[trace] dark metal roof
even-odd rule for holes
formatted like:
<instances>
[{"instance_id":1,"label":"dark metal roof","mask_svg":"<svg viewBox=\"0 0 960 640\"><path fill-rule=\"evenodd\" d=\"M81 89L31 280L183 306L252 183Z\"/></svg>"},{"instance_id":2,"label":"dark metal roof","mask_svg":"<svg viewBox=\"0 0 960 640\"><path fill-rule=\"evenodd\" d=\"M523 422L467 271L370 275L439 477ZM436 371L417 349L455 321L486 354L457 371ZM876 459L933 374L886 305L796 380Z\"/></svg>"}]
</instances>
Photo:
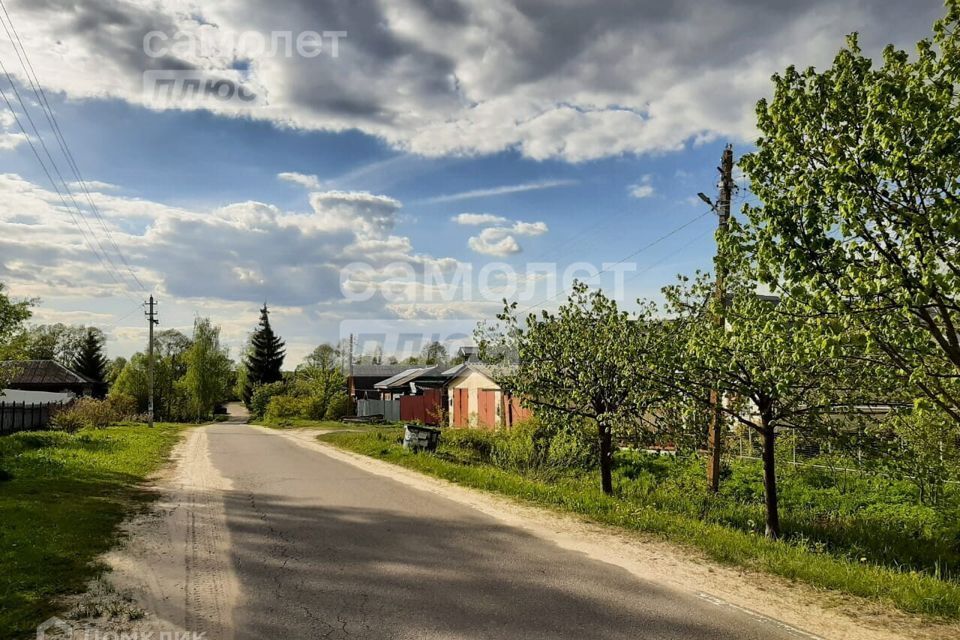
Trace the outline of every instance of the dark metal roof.
<instances>
[{"instance_id":1,"label":"dark metal roof","mask_svg":"<svg viewBox=\"0 0 960 640\"><path fill-rule=\"evenodd\" d=\"M380 376L382 380L391 377L410 369L411 365L406 365L398 364L396 365L353 365L351 375L354 377L375 377Z\"/></svg>"},{"instance_id":2,"label":"dark metal roof","mask_svg":"<svg viewBox=\"0 0 960 640\"><path fill-rule=\"evenodd\" d=\"M27 360L23 361L0 361L0 367L13 373L8 385L83 385L96 384L89 378L73 371L52 360Z\"/></svg>"}]
</instances>

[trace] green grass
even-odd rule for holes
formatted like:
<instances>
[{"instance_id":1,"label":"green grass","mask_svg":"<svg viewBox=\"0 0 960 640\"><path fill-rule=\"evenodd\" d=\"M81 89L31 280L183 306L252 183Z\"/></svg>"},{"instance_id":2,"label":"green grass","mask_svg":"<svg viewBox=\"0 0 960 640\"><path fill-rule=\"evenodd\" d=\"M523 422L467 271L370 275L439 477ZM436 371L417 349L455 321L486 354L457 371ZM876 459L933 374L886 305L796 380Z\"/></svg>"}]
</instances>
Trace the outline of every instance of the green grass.
<instances>
[{"instance_id":1,"label":"green grass","mask_svg":"<svg viewBox=\"0 0 960 640\"><path fill-rule=\"evenodd\" d=\"M104 570L95 559L114 545L123 519L148 505L152 496L141 487L145 478L164 464L184 425L160 424L151 430L143 424L117 426L101 430L83 430L73 434L61 432L26 432L0 438L0 638L32 637L38 623L57 612L57 599L63 596L83 591L88 581Z\"/></svg>"},{"instance_id":2,"label":"green grass","mask_svg":"<svg viewBox=\"0 0 960 640\"><path fill-rule=\"evenodd\" d=\"M619 496L606 496L600 490L596 474L587 473L562 475L544 479L503 470L481 461L469 451L442 445L437 454L411 454L399 445L399 429L383 429L369 432L325 434L318 439L345 449L377 458L466 486L514 497L533 504L583 515L598 522L654 535L700 552L719 563L765 572L843 594L858 596L896 607L903 611L941 619L960 619L960 584L922 572L905 570L870 563L798 542L773 542L755 533L637 502L626 493Z\"/></svg>"}]
</instances>

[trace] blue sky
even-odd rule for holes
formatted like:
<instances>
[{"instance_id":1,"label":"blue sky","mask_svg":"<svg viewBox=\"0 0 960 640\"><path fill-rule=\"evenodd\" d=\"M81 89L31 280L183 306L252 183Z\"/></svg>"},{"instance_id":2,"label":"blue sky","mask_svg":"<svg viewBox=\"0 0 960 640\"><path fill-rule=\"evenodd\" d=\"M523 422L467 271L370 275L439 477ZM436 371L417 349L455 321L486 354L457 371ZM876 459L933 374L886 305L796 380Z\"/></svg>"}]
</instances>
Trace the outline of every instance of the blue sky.
<instances>
[{"instance_id":1,"label":"blue sky","mask_svg":"<svg viewBox=\"0 0 960 640\"><path fill-rule=\"evenodd\" d=\"M452 300L424 300L422 272L508 263L522 279L533 262L612 264L689 222L688 226L630 259L641 273L629 277L624 302L655 294L677 274L710 268L715 220L695 194L714 192L722 145L731 142L738 156L751 148L754 102L769 93L769 76L789 63L826 65L846 34L856 29L871 56L887 41L910 47L942 11L940 2L848 2L598 3L489 2L306 2L91 0L80 3L9 1L23 49L0 37L1 86L12 100L11 81L26 99L13 110L44 125L44 116L16 54L27 53L103 218L85 237L71 222L8 110L0 120L0 277L14 295L41 298L35 320L97 324L107 329L111 354L127 355L142 346L144 327L136 304L152 291L160 298L163 325L188 330L195 315L210 315L235 349L255 323L257 307L265 300L275 308L275 324L290 344L292 364L319 342L337 339L356 323L466 324L493 315L499 303L475 292ZM305 27L345 29L339 54L290 59L218 44L212 52L179 51L159 60L144 54L144 33L185 33L200 39ZM143 89L148 72L168 67L233 77L267 97L254 107L211 101L160 100ZM396 265L407 265L413 274L406 298L347 302L341 280L347 263L370 263L377 287L397 286ZM145 285L143 290L96 259L93 242L119 266L126 259ZM35 148L44 140L69 174L49 126L28 135ZM543 300L541 287L521 307Z\"/></svg>"}]
</instances>

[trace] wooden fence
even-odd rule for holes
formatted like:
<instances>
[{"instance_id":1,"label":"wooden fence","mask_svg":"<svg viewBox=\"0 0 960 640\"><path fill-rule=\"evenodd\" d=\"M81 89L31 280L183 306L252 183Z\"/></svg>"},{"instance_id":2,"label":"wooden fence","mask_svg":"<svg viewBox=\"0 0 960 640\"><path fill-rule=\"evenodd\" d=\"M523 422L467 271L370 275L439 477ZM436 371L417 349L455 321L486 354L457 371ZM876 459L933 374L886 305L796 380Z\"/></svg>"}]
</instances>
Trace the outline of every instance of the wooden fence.
<instances>
[{"instance_id":1,"label":"wooden fence","mask_svg":"<svg viewBox=\"0 0 960 640\"><path fill-rule=\"evenodd\" d=\"M380 415L384 416L384 420L388 422L396 422L400 420L400 404L398 400L383 400L359 399L357 402L357 415L363 417Z\"/></svg>"},{"instance_id":2,"label":"wooden fence","mask_svg":"<svg viewBox=\"0 0 960 640\"><path fill-rule=\"evenodd\" d=\"M41 430L49 428L51 418L65 405L61 402L53 403L0 402L0 435L8 435L22 431Z\"/></svg>"}]
</instances>

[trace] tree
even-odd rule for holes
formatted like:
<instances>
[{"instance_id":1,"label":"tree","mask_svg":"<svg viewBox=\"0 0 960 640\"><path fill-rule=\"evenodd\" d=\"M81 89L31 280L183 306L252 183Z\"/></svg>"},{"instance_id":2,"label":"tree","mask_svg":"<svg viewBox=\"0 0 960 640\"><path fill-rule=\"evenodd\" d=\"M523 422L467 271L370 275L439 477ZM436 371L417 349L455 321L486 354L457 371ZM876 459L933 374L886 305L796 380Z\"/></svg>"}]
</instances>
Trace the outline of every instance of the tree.
<instances>
[{"instance_id":1,"label":"tree","mask_svg":"<svg viewBox=\"0 0 960 640\"><path fill-rule=\"evenodd\" d=\"M446 347L440 342L434 341L423 347L421 351L420 360L424 365L431 366L445 364L448 360L448 352Z\"/></svg>"},{"instance_id":2,"label":"tree","mask_svg":"<svg viewBox=\"0 0 960 640\"><path fill-rule=\"evenodd\" d=\"M851 415L864 400L859 391L870 387L865 381L869 368L859 367L854 354L863 353L864 345L849 337L842 322L826 323L806 316L796 301L757 295L755 282L732 269L728 279L724 313L728 321L723 326L714 321L716 310L709 307L722 303L713 294L713 284L706 278L665 289L668 307L676 319L673 328L674 335L661 353L659 380L664 386L708 408L710 388L720 388L724 394L719 408L726 419L756 432L761 437L767 536L775 539L781 536L775 451L778 434L786 427L806 434L825 427L823 416L846 408Z\"/></svg>"},{"instance_id":3,"label":"tree","mask_svg":"<svg viewBox=\"0 0 960 640\"><path fill-rule=\"evenodd\" d=\"M107 370L109 361L103 352L104 346L104 337L101 331L90 328L87 333L73 362L73 369L78 373L98 383L96 395L103 397Z\"/></svg>"},{"instance_id":4,"label":"tree","mask_svg":"<svg viewBox=\"0 0 960 640\"><path fill-rule=\"evenodd\" d=\"M340 355L334 347L328 344L321 344L313 351L296 370L295 388L311 399L310 417L321 419L325 417L331 401L338 393L346 392L346 378L341 370Z\"/></svg>"},{"instance_id":5,"label":"tree","mask_svg":"<svg viewBox=\"0 0 960 640\"><path fill-rule=\"evenodd\" d=\"M539 316L531 314L522 321L515 314L516 304L508 305L498 317L501 323L498 327L478 330L477 338L484 359L488 361L492 354L516 354L516 366L502 368L496 375L503 388L529 405L568 416L588 419L596 425L602 488L606 494L612 493L613 436L615 428L634 423L655 401L659 388L643 370L650 358L650 351L656 347L659 323L653 319L653 305L643 305L637 315L631 317L600 291L590 292L585 284L577 283L567 302L554 315L545 311Z\"/></svg>"},{"instance_id":6,"label":"tree","mask_svg":"<svg viewBox=\"0 0 960 640\"><path fill-rule=\"evenodd\" d=\"M121 356L116 356L109 364L107 368L106 380L109 385L114 385L120 374L127 365L127 359Z\"/></svg>"},{"instance_id":7,"label":"tree","mask_svg":"<svg viewBox=\"0 0 960 640\"><path fill-rule=\"evenodd\" d=\"M154 404L157 415L167 419L185 419L189 417L175 407L178 403L182 405L183 393L177 391L176 385L187 372L186 354L192 344L190 338L177 329L165 329L154 333L154 355L155 359L154 376Z\"/></svg>"},{"instance_id":8,"label":"tree","mask_svg":"<svg viewBox=\"0 0 960 640\"><path fill-rule=\"evenodd\" d=\"M247 383L244 394L243 400L248 406L255 386L279 381L282 377L282 366L285 354L284 343L279 337L274 334L269 321L269 313L266 303L261 309L260 321L251 338L251 347L244 364L247 371Z\"/></svg>"},{"instance_id":9,"label":"tree","mask_svg":"<svg viewBox=\"0 0 960 640\"><path fill-rule=\"evenodd\" d=\"M196 318L191 345L185 354L186 372L181 382L189 392L194 415L199 419L211 415L216 404L224 400L228 392L231 377L232 365L226 350L220 343L220 328L213 326L208 318Z\"/></svg>"},{"instance_id":10,"label":"tree","mask_svg":"<svg viewBox=\"0 0 960 640\"><path fill-rule=\"evenodd\" d=\"M23 324L32 316L30 309L34 302L22 300L12 300L5 292L5 285L0 282L0 360L15 359L19 354L21 345L16 338L22 333ZM0 390L4 387L13 371L7 367L0 371Z\"/></svg>"},{"instance_id":11,"label":"tree","mask_svg":"<svg viewBox=\"0 0 960 640\"><path fill-rule=\"evenodd\" d=\"M23 355L24 359L41 360L53 360L68 368L73 367L76 360L91 330L99 334L100 338L106 340L98 328L56 323L48 325L38 325L27 328L23 335Z\"/></svg>"},{"instance_id":12,"label":"tree","mask_svg":"<svg viewBox=\"0 0 960 640\"><path fill-rule=\"evenodd\" d=\"M757 108L760 137L755 151L740 162L761 205L745 207L746 224L732 227L734 241L755 255L763 281L803 302L809 315L836 316L868 337L890 371L904 378L956 421L960 422L960 185L960 118L956 118L960 88L960 0L947 0L947 16L935 24L933 39L919 42L915 59L888 45L879 66L863 55L853 35L828 69L798 71L792 67L774 77L775 91L772 101L761 101Z\"/></svg>"}]
</instances>

